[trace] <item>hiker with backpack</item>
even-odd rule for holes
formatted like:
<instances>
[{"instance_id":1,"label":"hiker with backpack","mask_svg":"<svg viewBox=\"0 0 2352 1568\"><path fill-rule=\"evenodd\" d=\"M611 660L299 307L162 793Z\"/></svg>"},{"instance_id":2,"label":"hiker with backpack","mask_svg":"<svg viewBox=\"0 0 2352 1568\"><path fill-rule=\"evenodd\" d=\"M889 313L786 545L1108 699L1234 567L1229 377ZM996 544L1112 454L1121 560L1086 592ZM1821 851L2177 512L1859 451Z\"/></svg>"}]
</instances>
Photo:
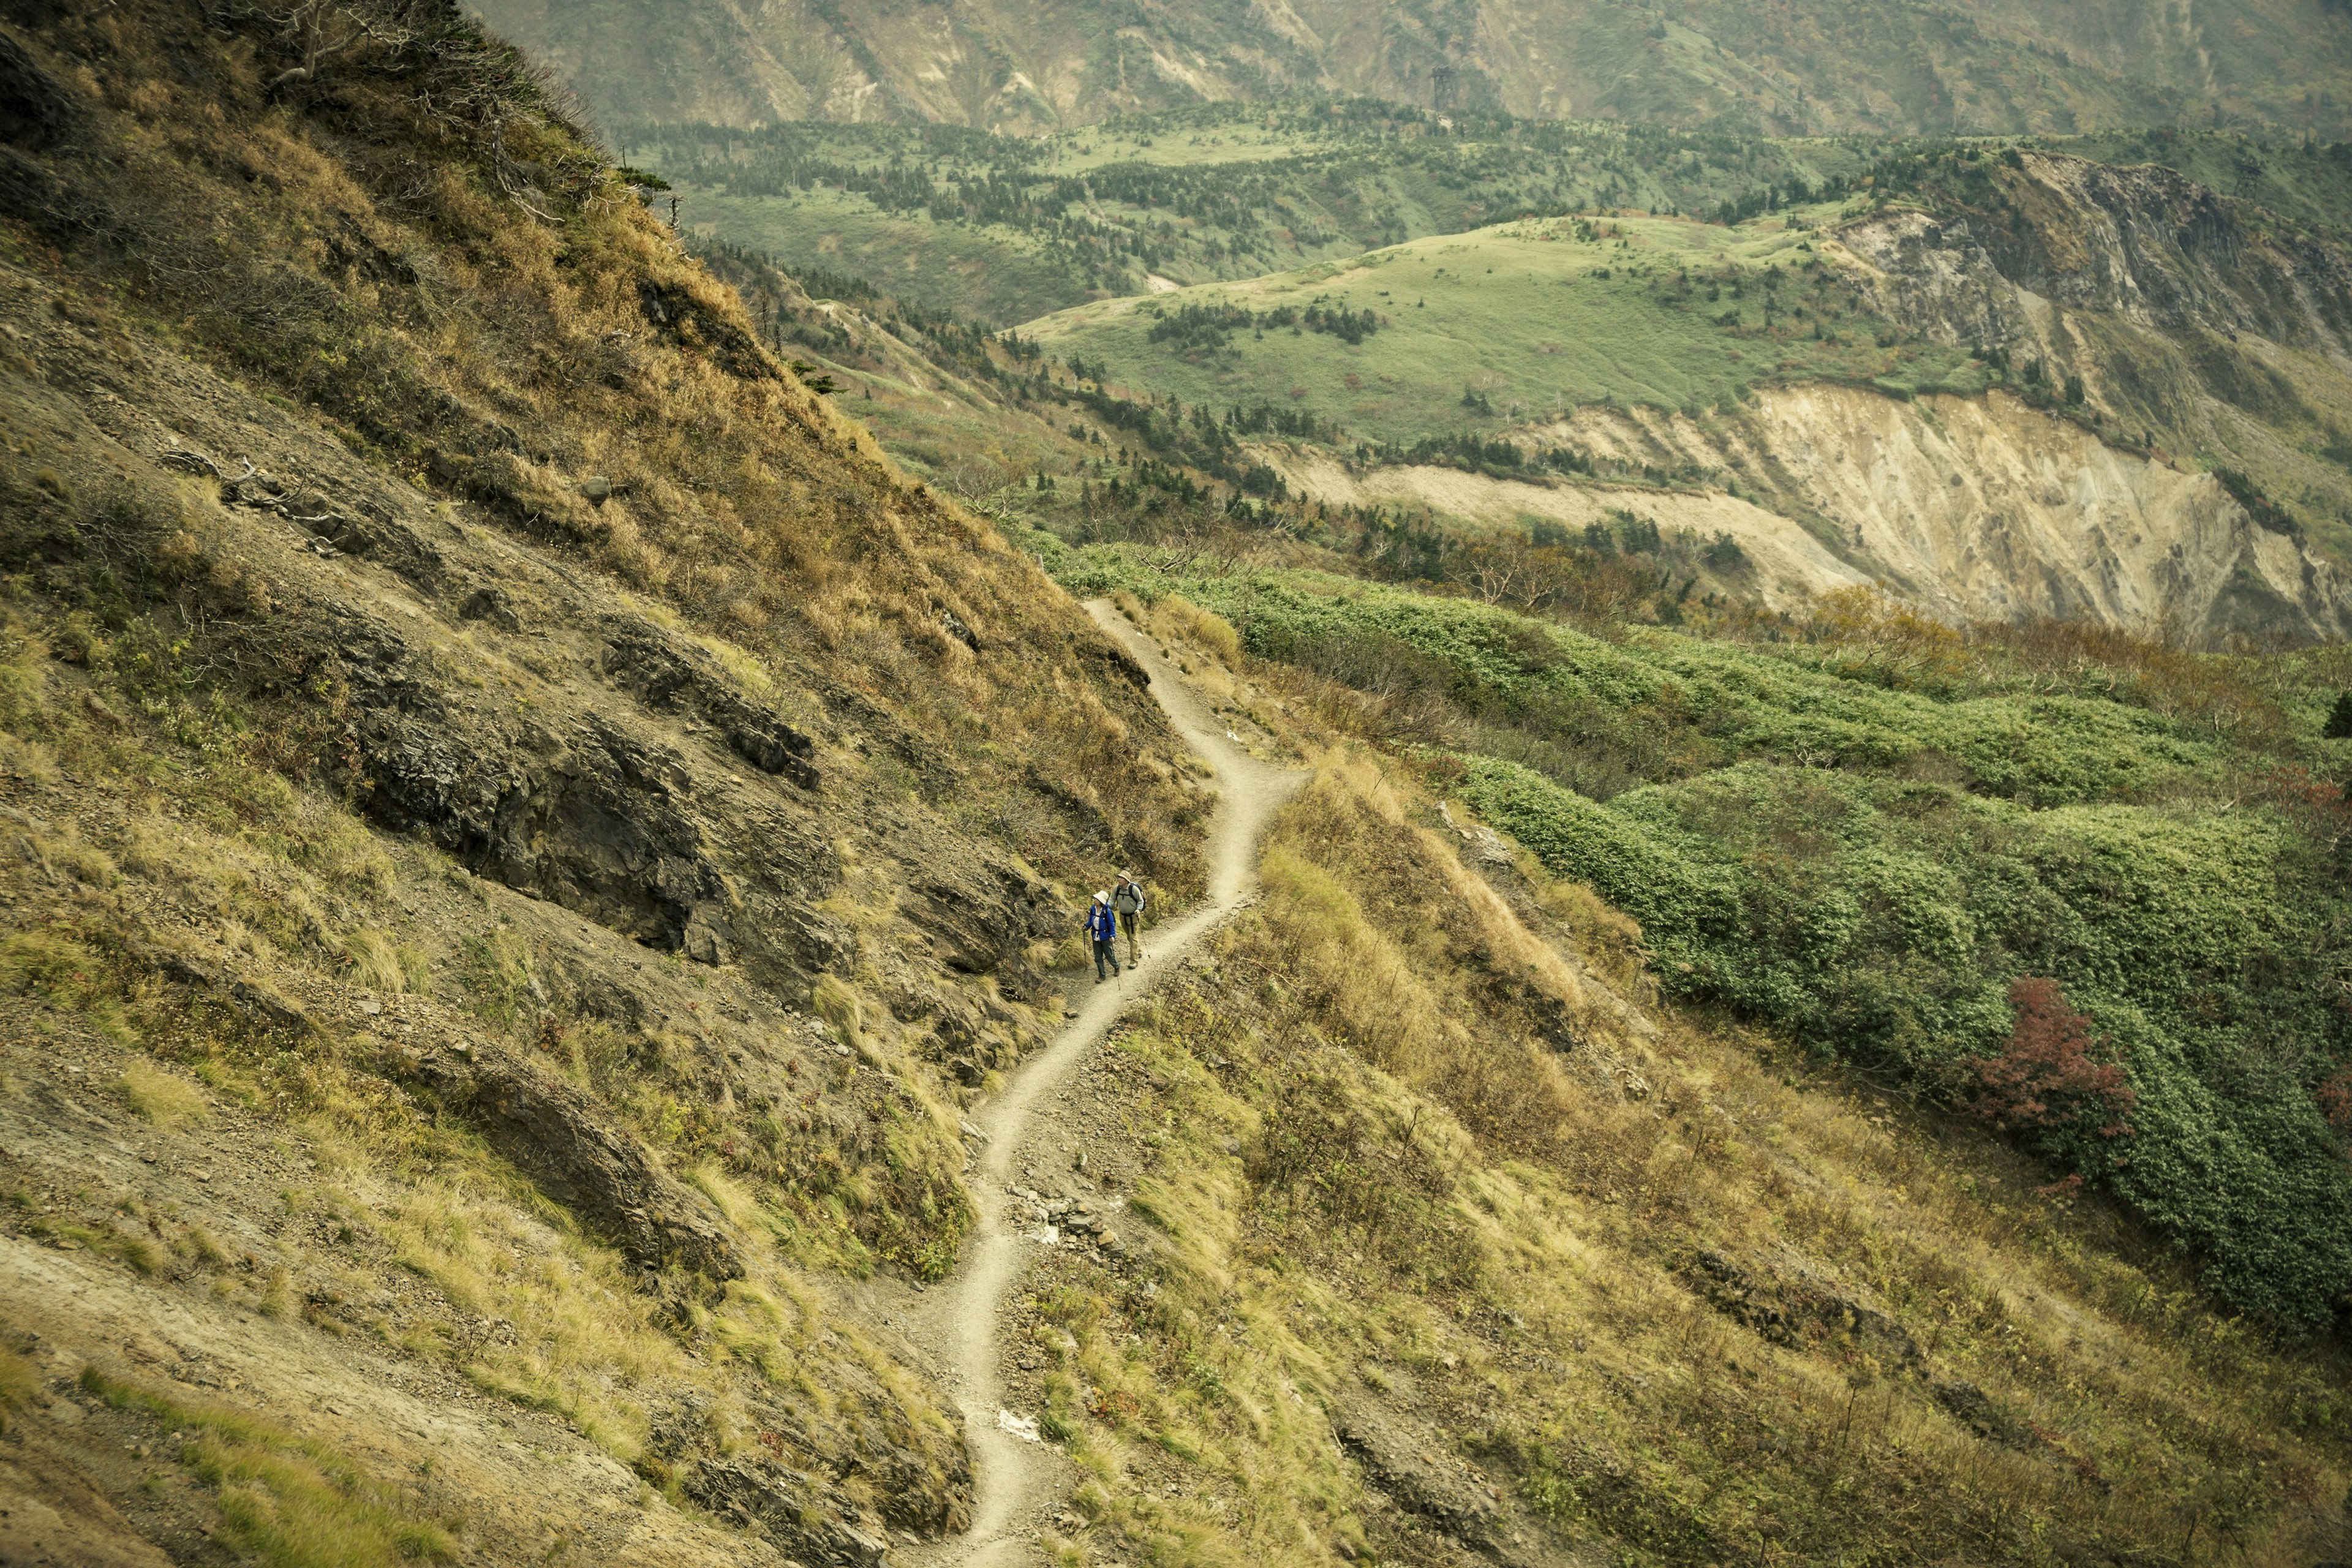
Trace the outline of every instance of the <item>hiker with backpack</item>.
<instances>
[{"instance_id":1,"label":"hiker with backpack","mask_svg":"<svg viewBox=\"0 0 2352 1568\"><path fill-rule=\"evenodd\" d=\"M1082 922L1091 939L1098 984L1106 978L1106 965L1109 975L1118 975L1120 972L1116 945L1118 921L1110 904L1110 894L1107 891L1097 891Z\"/></svg>"},{"instance_id":2,"label":"hiker with backpack","mask_svg":"<svg viewBox=\"0 0 2352 1568\"><path fill-rule=\"evenodd\" d=\"M1112 892L1110 902L1120 928L1126 935L1129 967L1140 967L1139 932L1146 902L1144 891L1129 872L1122 870L1118 875L1117 884Z\"/></svg>"}]
</instances>

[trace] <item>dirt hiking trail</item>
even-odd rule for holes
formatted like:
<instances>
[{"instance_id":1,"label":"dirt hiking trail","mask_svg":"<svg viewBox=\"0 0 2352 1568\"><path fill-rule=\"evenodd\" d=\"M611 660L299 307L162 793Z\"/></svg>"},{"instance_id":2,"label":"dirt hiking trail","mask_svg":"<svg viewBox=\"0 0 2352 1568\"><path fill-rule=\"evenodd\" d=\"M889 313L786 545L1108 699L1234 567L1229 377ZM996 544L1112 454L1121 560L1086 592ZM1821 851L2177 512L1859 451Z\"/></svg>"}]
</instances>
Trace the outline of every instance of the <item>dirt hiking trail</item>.
<instances>
[{"instance_id":1,"label":"dirt hiking trail","mask_svg":"<svg viewBox=\"0 0 2352 1568\"><path fill-rule=\"evenodd\" d=\"M1250 756L1158 647L1105 600L1086 605L1097 623L1140 662L1151 677L1150 689L1183 740L1214 769L1220 797L1209 833L1209 898L1178 921L1147 929L1146 963L1110 982L1080 981L1076 1016L1050 1045L1019 1066L1002 1095L972 1113L986 1139L971 1178L980 1215L957 1275L928 1293L911 1328L931 1352L964 1412L974 1480L973 1521L968 1533L938 1546L906 1554L930 1568L998 1568L1039 1558L1037 1517L1067 1486L1057 1450L1013 1430L1003 1401L1001 1310L1022 1266L1023 1237L1007 1218L1007 1189L1044 1102L1108 1036L1123 1013L1219 923L1243 905L1255 884L1257 845L1271 816L1307 776Z\"/></svg>"}]
</instances>

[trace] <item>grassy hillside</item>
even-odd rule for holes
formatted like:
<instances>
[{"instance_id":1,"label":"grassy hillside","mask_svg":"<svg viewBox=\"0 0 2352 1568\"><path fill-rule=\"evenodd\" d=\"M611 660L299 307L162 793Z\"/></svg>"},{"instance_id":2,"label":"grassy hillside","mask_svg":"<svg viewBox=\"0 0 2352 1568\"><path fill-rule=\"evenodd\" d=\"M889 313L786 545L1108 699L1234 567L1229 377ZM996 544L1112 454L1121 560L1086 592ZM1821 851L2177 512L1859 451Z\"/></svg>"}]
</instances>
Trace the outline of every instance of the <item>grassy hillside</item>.
<instances>
[{"instance_id":1,"label":"grassy hillside","mask_svg":"<svg viewBox=\"0 0 2352 1568\"><path fill-rule=\"evenodd\" d=\"M1765 9L1710 0L1664 10L1577 0L1483 0L1465 9L1418 0L1389 6L1354 0L1276 14L1192 5L1159 8L1145 21L1102 0L1055 0L1041 8L978 4L939 21L880 5L793 1L752 8L720 0L676 6L626 0L560 6L546 0L489 0L488 19L557 65L609 120L694 119L749 128L782 119L895 120L1036 133L1203 101L1262 100L1304 91L1359 92L1449 110L1604 117L1673 124L1728 124L1784 134L2074 132L2137 124L2252 120L2335 133L2344 125L2347 47L2341 14L2293 0L2228 0L2185 15L2119 0L2082 0L2057 12L2013 2L1969 7L1815 0Z\"/></svg>"},{"instance_id":2,"label":"grassy hillside","mask_svg":"<svg viewBox=\"0 0 2352 1568\"><path fill-rule=\"evenodd\" d=\"M1211 793L1132 656L1055 584L1119 592L1234 735L1316 768L1265 849L1261 894L1156 989L1050 1099L1088 1124L1060 1154L1103 1213L1020 1243L1003 1412L1061 1449L1013 1545L1058 1566L1762 1561L2309 1563L2347 1554L2345 1128L2344 655L2205 658L2073 629L1956 633L1857 599L1785 617L1693 601L1681 542L1624 517L1518 554L1403 519L1297 504L1203 402L1113 398L1017 339L837 278L688 251L524 58L438 0L341 0L289 10L126 0L103 8L14 6L0 35L0 1554L309 1564L885 1563L902 1547L963 1551L975 1512L969 1420L902 1329L971 1237L979 1107L1066 1019L1070 896L1131 865L1171 910L1199 895ZM1721 409L1767 344L1822 375L1979 363L1885 344L1799 260L1809 232L1636 220L1450 240L1415 263L1435 313L1470 246L1499 245L1494 285L1571 292ZM1396 290L1171 321L1176 375L1270 344L1378 353L1405 332ZM1580 627L1297 566L1323 545L1378 576L1437 579L1573 613ZM1074 539L987 520L940 491L1053 461L1024 493ZM1643 387L1633 352L1574 356L1575 384ZM1508 389L1438 386L1465 424ZM1253 435L1319 416L1285 389ZM1001 1139L1032 1183L1055 1151Z\"/></svg>"},{"instance_id":3,"label":"grassy hillside","mask_svg":"<svg viewBox=\"0 0 2352 1568\"><path fill-rule=\"evenodd\" d=\"M1794 1038L1701 1009L1644 1013L1646 984L1677 985L1673 959L1580 887L1438 810L1461 780L1331 742L1331 728L1381 731L1409 710L1399 685L1370 700L1300 664L1242 655L1236 629L1270 595L1221 620L1171 595L1133 613L1237 718L1311 752L1317 773L1276 830L1261 907L1137 1016L1087 1086L1108 1148L1138 1131L1128 1238L1152 1258L1145 1278L1048 1253L1017 1323L1042 1403L1085 1481L1048 1544L1185 1564L1347 1561L1711 1563L1749 1556L2062 1563L2090 1557L2292 1564L2339 1552L2347 1455L2338 1348L2278 1338L2199 1301L2175 1256L1974 1121L1907 1101L1884 1070L1834 1064ZM1867 659L1884 636L1856 623L1811 648L1818 658ZM1630 664L1660 653L1635 641L1612 650Z\"/></svg>"},{"instance_id":4,"label":"grassy hillside","mask_svg":"<svg viewBox=\"0 0 2352 1568\"><path fill-rule=\"evenodd\" d=\"M1878 380L1906 390L1980 390L1990 373L1961 350L1895 342L1892 325L1866 312L1833 270L1825 270L1805 229L1781 222L1741 229L1678 219L1528 219L1249 281L1081 307L1033 323L1024 331L1052 354L1129 394L1148 392L1213 408L1265 405L1307 414L1351 440L1411 447L1423 438L1494 433L1587 403L1614 401L1691 411L1733 404L1759 382L1797 379ZM1306 320L1308 310L1344 310L1366 319L1347 332ZM1791 208L1793 224L1827 216L1822 209Z\"/></svg>"},{"instance_id":5,"label":"grassy hillside","mask_svg":"<svg viewBox=\"0 0 2352 1568\"><path fill-rule=\"evenodd\" d=\"M1041 1037L1057 1004L1038 962L1064 929L1054 880L1095 885L1108 858L1148 866L1175 902L1195 889L1203 796L1132 669L1023 553L888 461L769 347L770 331L645 208L528 63L446 5L356 4L281 17L141 0L0 30L0 804L16 847L0 879L0 1284L1 1372L16 1520L49 1497L118 1537L278 1565L433 1556L695 1563L958 1530L971 1484L961 1428L904 1351L832 1302L830 1281L940 1274L971 1223L959 1108Z\"/></svg>"},{"instance_id":6,"label":"grassy hillside","mask_svg":"<svg viewBox=\"0 0 2352 1568\"><path fill-rule=\"evenodd\" d=\"M1064 556L1058 572L1079 589L1181 594L1229 618L1247 651L1369 695L1421 744L1424 776L1518 839L1556 874L1584 881L1640 922L1664 991L1769 1026L1798 1048L1846 1060L1925 1103L1983 1107L2012 1047L2011 986L2024 976L2055 981L2123 1076L2113 1092L2055 1087L2011 1129L2059 1179L2103 1186L2200 1259L2203 1281L2225 1300L2286 1326L2329 1323L2352 1279L2352 1207L2339 1122L2352 1046L2332 996L2352 903L2336 851L2349 819L2336 780L2352 767L2347 741L2320 734L2352 667L2335 648L2294 658L2218 659L2063 630L1968 637L1859 599L1832 605L1800 641L1750 646L1657 631L1610 641L1466 603L1306 574L1172 572L1150 553L1101 546Z\"/></svg>"}]
</instances>

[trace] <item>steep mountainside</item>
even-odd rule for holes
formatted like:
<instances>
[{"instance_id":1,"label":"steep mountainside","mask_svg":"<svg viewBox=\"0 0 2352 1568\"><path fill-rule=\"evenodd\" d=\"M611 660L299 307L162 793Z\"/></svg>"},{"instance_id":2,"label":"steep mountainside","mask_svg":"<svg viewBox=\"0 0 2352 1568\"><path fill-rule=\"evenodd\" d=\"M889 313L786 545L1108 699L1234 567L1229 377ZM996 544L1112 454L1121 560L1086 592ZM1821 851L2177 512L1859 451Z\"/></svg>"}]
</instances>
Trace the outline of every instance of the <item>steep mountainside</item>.
<instances>
[{"instance_id":1,"label":"steep mountainside","mask_svg":"<svg viewBox=\"0 0 2352 1568\"><path fill-rule=\"evenodd\" d=\"M58 1411L6 1459L12 1559L47 1510L68 1537L139 1536L173 1552L344 1563L424 1553L511 1563L571 1545L607 1561L717 1561L761 1540L812 1563L873 1562L891 1531L959 1529L971 1482L952 1409L883 1330L847 1319L833 1282L938 1275L970 1220L958 1103L1041 1037L1054 989L1035 965L1065 931L1064 885L1091 886L1114 855L1183 899L1205 802L1134 668L1019 553L894 469L760 347L736 298L684 257L540 90L525 63L436 4L322 7L282 23L158 0L88 15L41 14L0 36L5 98L0 304L6 900L0 942L6 1395Z\"/></svg>"},{"instance_id":2,"label":"steep mountainside","mask_svg":"<svg viewBox=\"0 0 2352 1568\"><path fill-rule=\"evenodd\" d=\"M2065 132L2238 116L2335 133L2344 123L2348 46L2341 13L2297 0L2229 0L2191 9L2144 0L2078 0L2069 6L1883 5L1835 0L1770 8L1701 0L1675 5L1615 5L1592 0L1480 0L1475 5L1319 0L1239 7L1157 6L1146 12L1084 0L1026 8L972 4L942 10L866 3L608 0L488 0L480 9L495 26L543 54L606 115L617 120L698 120L747 127L795 119L908 120L1035 132L1193 101L1263 99L1302 91L1364 93L1428 107L1696 124L1717 121L1784 134Z\"/></svg>"},{"instance_id":3,"label":"steep mountainside","mask_svg":"<svg viewBox=\"0 0 2352 1568\"><path fill-rule=\"evenodd\" d=\"M415 1562L920 1568L989 1558L1018 1568L1689 1565L1793 1555L1916 1562L2306 1563L2347 1555L2347 1069L2343 652L2202 656L2077 627L1959 633L1863 595L1774 616L1690 593L1690 545L1633 516L1517 545L1297 500L1247 446L1286 433L1106 394L1035 347L848 287L828 302L740 254L693 258L530 67L441 0L121 0L102 9L5 0L0 22L0 1562L384 1568ZM1156 896L1139 970L1098 984L1081 961L1071 907L1123 866ZM1258 840L1210 786L1283 772ZM1364 578L1430 575L1591 629ZM1003 1306L940 1327L985 1253ZM854 420L868 379L919 479ZM992 521L941 492L1052 458L987 498ZM2062 1114L1991 1093L2059 1069ZM1998 380L1957 349L1906 362ZM1124 603L1080 606L1048 572Z\"/></svg>"}]
</instances>

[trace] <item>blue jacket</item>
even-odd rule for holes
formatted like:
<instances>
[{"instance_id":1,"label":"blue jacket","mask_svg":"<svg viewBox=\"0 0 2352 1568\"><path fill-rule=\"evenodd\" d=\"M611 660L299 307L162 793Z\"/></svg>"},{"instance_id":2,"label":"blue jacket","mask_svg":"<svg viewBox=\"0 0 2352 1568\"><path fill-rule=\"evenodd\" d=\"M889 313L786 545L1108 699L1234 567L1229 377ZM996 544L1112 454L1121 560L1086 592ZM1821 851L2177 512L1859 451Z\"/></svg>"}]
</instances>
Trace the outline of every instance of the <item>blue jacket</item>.
<instances>
[{"instance_id":1,"label":"blue jacket","mask_svg":"<svg viewBox=\"0 0 2352 1568\"><path fill-rule=\"evenodd\" d=\"M1116 937L1118 930L1116 919L1111 910L1106 904L1091 903L1085 922L1086 928L1094 940L1100 942L1110 941Z\"/></svg>"}]
</instances>

